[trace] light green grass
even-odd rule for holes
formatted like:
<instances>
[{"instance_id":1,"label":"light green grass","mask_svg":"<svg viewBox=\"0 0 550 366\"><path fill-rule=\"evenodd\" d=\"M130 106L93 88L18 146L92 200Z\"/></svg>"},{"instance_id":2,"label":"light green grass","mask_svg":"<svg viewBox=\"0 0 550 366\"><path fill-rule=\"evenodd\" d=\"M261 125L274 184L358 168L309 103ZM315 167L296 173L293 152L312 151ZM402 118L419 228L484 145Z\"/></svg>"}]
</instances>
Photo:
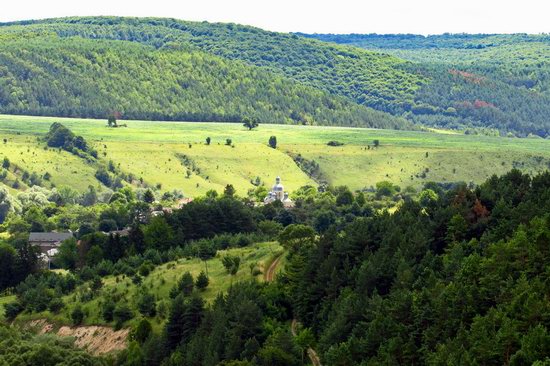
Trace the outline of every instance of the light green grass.
<instances>
[{"instance_id":1,"label":"light green grass","mask_svg":"<svg viewBox=\"0 0 550 366\"><path fill-rule=\"evenodd\" d=\"M48 172L52 175L51 182L57 186L68 185L76 189L81 191L85 189L90 185L98 186L101 184L94 178L95 168L76 156L62 150L49 148L45 149L45 144L38 142L36 136L24 134L19 135L15 134L1 134L9 139L7 145L0 141L0 158L7 156L12 164L30 172L35 172L41 176ZM15 176L12 167L8 179L7 184L14 181L17 176L21 178L22 172L18 172Z\"/></svg>"},{"instance_id":2,"label":"light green grass","mask_svg":"<svg viewBox=\"0 0 550 366\"><path fill-rule=\"evenodd\" d=\"M216 257L204 262L196 258L188 259L181 259L175 262L170 262L157 267L144 279L141 288L145 289L156 297L158 306L162 301L168 307L170 303L169 292L185 272L189 271L196 280L200 272L208 267L209 285L205 291L199 293L206 303L210 303L220 294L226 293L231 285L240 281L256 279L263 282L263 273L267 264L275 256L283 252L282 247L276 243L258 243L247 247L219 251ZM116 296L122 296L122 301L130 306L136 316L130 325L140 320L136 303L140 293L140 287L132 282L131 278L123 276L108 276L103 279L103 287L94 299L81 305L86 315L84 325L91 325L106 324L102 318L100 302L105 298ZM70 313L78 301L78 293L84 288L82 287L63 298L66 306L59 314L55 315L48 311L36 314L23 314L18 317L19 323L34 319L46 318L56 324L70 324ZM240 269L235 276L230 276L222 265L221 258L229 253L241 257ZM159 329L164 320L160 316L150 319L155 328ZM261 274L253 276L251 270L251 265L261 270Z\"/></svg>"},{"instance_id":3,"label":"light green grass","mask_svg":"<svg viewBox=\"0 0 550 366\"><path fill-rule=\"evenodd\" d=\"M80 189L85 188L92 172L86 164L66 153L45 152L35 138L44 135L53 121L60 121L76 133L83 136L96 147L105 163L111 159L125 171L132 173L153 185L161 182L163 190L181 188L188 197L203 194L209 189L221 190L228 183L233 184L241 195L254 186L249 181L258 176L269 186L276 175L282 176L286 189L293 192L297 187L313 183L288 157L287 152L298 153L319 163L323 173L333 185L347 185L353 189L369 187L382 180L389 180L403 187L410 185L418 188L427 181L453 182L460 181L479 183L491 175L504 173L515 166L531 174L550 167L550 141L542 139L526 139L474 136L433 132L403 131L329 127L277 125L262 124L257 130L249 131L239 124L218 123L162 122L126 121L128 128L107 129L105 121L21 116L0 116L0 137L8 136L9 144L0 146L0 155L16 155L29 148L31 152L13 160L25 158L29 170L54 170L52 179L56 184L66 183ZM184 154L190 157L200 169L200 176L194 173L188 180L185 176L186 169L181 165L175 154ZM267 147L267 141L272 134L276 136L279 144L277 151ZM343 147L330 147L325 144L332 139L344 143ZM377 138L382 146L375 150L366 149ZM225 138L231 138L235 147L224 146ZM212 137L212 146L205 146L205 137ZM425 169L429 170L424 178L418 177ZM49 167L54 163L59 172ZM44 157L36 157L40 151Z\"/></svg>"}]
</instances>

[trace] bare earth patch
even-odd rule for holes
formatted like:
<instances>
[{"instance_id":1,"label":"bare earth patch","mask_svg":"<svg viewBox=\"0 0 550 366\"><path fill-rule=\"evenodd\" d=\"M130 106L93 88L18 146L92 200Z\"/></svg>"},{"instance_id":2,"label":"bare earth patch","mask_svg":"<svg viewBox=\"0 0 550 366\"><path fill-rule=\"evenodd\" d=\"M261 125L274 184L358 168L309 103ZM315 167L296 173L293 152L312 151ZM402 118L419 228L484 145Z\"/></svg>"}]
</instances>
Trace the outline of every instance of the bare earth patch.
<instances>
[{"instance_id":1,"label":"bare earth patch","mask_svg":"<svg viewBox=\"0 0 550 366\"><path fill-rule=\"evenodd\" d=\"M119 351L125 349L127 345L127 341L129 334L129 329L123 329L116 331L109 327L101 326L80 326L76 327L62 326L55 332L54 325L43 319L33 321L28 324L27 328L34 330L40 334L53 333L61 337L73 337L75 346L85 349L94 355L99 355Z\"/></svg>"}]
</instances>

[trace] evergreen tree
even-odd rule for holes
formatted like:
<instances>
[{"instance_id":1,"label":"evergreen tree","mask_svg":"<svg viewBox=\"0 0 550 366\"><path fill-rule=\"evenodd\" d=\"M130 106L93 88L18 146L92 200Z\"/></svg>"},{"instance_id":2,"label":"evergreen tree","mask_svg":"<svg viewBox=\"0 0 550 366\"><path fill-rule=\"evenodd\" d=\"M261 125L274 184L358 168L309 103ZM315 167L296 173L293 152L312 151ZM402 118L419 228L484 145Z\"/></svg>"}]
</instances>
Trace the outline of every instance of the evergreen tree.
<instances>
[{"instance_id":1,"label":"evergreen tree","mask_svg":"<svg viewBox=\"0 0 550 366\"><path fill-rule=\"evenodd\" d=\"M200 291L203 291L208 287L209 283L209 279L205 272L203 271L202 270L197 278L195 285Z\"/></svg>"}]
</instances>

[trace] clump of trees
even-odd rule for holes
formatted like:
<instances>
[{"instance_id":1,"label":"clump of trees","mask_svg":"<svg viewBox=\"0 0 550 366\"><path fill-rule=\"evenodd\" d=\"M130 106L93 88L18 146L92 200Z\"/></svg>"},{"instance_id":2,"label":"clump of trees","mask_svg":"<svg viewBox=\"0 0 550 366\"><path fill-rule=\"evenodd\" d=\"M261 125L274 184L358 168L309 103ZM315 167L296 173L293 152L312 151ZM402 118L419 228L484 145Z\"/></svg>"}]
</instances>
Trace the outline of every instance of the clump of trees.
<instances>
[{"instance_id":1,"label":"clump of trees","mask_svg":"<svg viewBox=\"0 0 550 366\"><path fill-rule=\"evenodd\" d=\"M55 121L50 127L49 131L45 137L47 145L51 147L60 148L74 154L88 159L93 158L97 158L97 151L91 148L82 136L77 136L69 129L62 124Z\"/></svg>"}]
</instances>

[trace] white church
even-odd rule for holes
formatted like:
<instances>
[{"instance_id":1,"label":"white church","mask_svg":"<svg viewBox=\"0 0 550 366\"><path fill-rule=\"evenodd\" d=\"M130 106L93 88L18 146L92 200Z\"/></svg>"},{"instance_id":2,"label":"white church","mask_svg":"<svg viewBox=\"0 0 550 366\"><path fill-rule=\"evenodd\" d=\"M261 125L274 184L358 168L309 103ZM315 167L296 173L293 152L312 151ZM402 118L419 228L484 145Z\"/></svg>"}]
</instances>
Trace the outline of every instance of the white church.
<instances>
[{"instance_id":1,"label":"white church","mask_svg":"<svg viewBox=\"0 0 550 366\"><path fill-rule=\"evenodd\" d=\"M277 176L275 184L264 200L264 204L268 204L278 200L282 202L285 208L290 208L294 207L294 203L289 197L289 193L284 191L284 187L281 183L281 177Z\"/></svg>"}]
</instances>

